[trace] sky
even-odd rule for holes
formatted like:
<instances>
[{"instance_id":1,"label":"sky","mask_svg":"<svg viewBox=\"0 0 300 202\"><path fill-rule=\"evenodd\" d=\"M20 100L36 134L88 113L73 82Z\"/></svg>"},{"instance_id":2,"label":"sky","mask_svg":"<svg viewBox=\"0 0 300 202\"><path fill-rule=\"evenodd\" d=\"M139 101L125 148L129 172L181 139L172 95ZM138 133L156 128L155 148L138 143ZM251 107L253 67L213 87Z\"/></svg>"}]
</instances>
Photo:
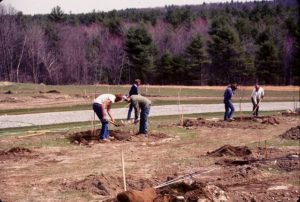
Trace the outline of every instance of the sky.
<instances>
[{"instance_id":1,"label":"sky","mask_svg":"<svg viewBox=\"0 0 300 202\"><path fill-rule=\"evenodd\" d=\"M117 10L129 8L146 8L163 7L166 5L193 5L205 3L216 2L221 2L232 1L230 0L2 0L1 4L10 5L18 11L22 11L24 15L25 14L43 14L50 13L52 8L56 6L60 6L65 13L86 13L94 11L109 11L115 9ZM239 0L239 2L244 1L248 1L246 0Z\"/></svg>"}]
</instances>

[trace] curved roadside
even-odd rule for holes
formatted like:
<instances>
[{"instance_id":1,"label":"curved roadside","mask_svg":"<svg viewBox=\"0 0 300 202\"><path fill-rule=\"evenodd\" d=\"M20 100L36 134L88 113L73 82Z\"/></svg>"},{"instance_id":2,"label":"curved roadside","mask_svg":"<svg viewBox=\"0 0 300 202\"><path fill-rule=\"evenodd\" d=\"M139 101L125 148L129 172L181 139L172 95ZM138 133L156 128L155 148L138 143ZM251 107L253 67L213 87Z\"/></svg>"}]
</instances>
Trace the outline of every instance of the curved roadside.
<instances>
[{"instance_id":1,"label":"curved roadside","mask_svg":"<svg viewBox=\"0 0 300 202\"><path fill-rule=\"evenodd\" d=\"M94 114L92 110L83 110L81 111L73 111L57 112L39 113L33 114L11 115L6 115L0 116L0 128L11 128L33 126L67 123L79 122L92 121L94 118ZM222 112L224 111L224 104L184 104L182 105L171 105L153 106L151 107L150 116L164 116L168 115L189 114L201 113ZM300 106L299 102L265 102L261 104L261 111L274 111L281 110L294 109L295 105ZM115 119L125 119L127 114L127 108L119 108L115 109L111 109ZM242 111L252 111L252 103L241 103ZM239 104L235 104L236 110L239 110Z\"/></svg>"}]
</instances>

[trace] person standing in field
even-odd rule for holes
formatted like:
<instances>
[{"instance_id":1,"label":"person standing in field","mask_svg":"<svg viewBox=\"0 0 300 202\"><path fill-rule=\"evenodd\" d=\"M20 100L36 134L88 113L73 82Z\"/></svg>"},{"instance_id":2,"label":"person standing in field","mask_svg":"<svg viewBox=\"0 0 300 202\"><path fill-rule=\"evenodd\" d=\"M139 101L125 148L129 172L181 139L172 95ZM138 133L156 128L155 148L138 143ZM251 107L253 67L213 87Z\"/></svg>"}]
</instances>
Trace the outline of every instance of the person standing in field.
<instances>
[{"instance_id":1,"label":"person standing in field","mask_svg":"<svg viewBox=\"0 0 300 202\"><path fill-rule=\"evenodd\" d=\"M138 88L141 84L141 80L140 79L136 79L134 82L134 83L131 87L130 91L129 92L129 96L136 95L138 95ZM130 103L128 112L127 117L128 122L131 118L131 114L133 109L133 107Z\"/></svg>"},{"instance_id":2,"label":"person standing in field","mask_svg":"<svg viewBox=\"0 0 300 202\"><path fill-rule=\"evenodd\" d=\"M253 106L253 114L254 116L258 116L259 106L260 101L264 98L264 89L257 84L254 87L254 88L251 95L251 99Z\"/></svg>"},{"instance_id":3,"label":"person standing in field","mask_svg":"<svg viewBox=\"0 0 300 202\"><path fill-rule=\"evenodd\" d=\"M104 141L105 142L109 141L109 136L108 123L107 114L110 118L112 123L113 122L115 121L111 113L111 109L112 103L122 101L122 95L120 94L112 95L114 94L103 94L99 96L94 100L93 107L94 112L95 112L100 120L102 127L100 131L99 137L100 141Z\"/></svg>"},{"instance_id":4,"label":"person standing in field","mask_svg":"<svg viewBox=\"0 0 300 202\"><path fill-rule=\"evenodd\" d=\"M231 84L225 89L224 96L224 101L225 107L224 120L227 121L233 120L232 118L233 112L234 114L235 109L231 100L232 97L234 93L237 88L237 84Z\"/></svg>"},{"instance_id":5,"label":"person standing in field","mask_svg":"<svg viewBox=\"0 0 300 202\"><path fill-rule=\"evenodd\" d=\"M131 104L134 109L134 114L135 114L134 118L134 122L136 125L139 121L140 122L139 126L139 130L138 134L142 135L147 136L148 132L148 118L150 110L151 105L151 101L147 98L143 96L139 95L133 95L124 99ZM139 114L140 116L140 121L139 118Z\"/></svg>"}]
</instances>

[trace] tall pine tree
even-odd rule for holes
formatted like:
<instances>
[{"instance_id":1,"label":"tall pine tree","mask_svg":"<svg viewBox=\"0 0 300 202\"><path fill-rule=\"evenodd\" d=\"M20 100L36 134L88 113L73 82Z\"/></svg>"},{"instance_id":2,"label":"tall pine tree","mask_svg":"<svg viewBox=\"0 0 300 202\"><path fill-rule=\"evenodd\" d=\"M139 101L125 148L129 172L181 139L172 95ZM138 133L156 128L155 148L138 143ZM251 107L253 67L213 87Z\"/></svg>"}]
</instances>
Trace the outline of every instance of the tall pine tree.
<instances>
[{"instance_id":1,"label":"tall pine tree","mask_svg":"<svg viewBox=\"0 0 300 202\"><path fill-rule=\"evenodd\" d=\"M204 52L203 45L202 37L199 35L195 36L192 41L186 49L186 52L189 60L189 64L191 68L191 75L190 73L191 78L199 80L200 85L202 82L202 69L203 65L206 61L206 57Z\"/></svg>"},{"instance_id":2,"label":"tall pine tree","mask_svg":"<svg viewBox=\"0 0 300 202\"><path fill-rule=\"evenodd\" d=\"M126 45L125 49L127 53L129 61L130 72L131 72L132 77L141 79L145 82L149 81L151 77L151 75L154 71L154 66L153 62L154 58L153 59L154 51L154 47L152 39L149 33L143 28L130 28L128 31L127 36Z\"/></svg>"},{"instance_id":3,"label":"tall pine tree","mask_svg":"<svg viewBox=\"0 0 300 202\"><path fill-rule=\"evenodd\" d=\"M210 67L211 76L210 74L211 84L227 84L231 82L236 82L240 80L240 76L243 71L243 59L242 61L243 53L240 44L239 38L236 31L223 19L216 19L212 24L211 29L209 33L211 35L212 41L208 43L208 51L210 55L211 61L211 69Z\"/></svg>"}]
</instances>

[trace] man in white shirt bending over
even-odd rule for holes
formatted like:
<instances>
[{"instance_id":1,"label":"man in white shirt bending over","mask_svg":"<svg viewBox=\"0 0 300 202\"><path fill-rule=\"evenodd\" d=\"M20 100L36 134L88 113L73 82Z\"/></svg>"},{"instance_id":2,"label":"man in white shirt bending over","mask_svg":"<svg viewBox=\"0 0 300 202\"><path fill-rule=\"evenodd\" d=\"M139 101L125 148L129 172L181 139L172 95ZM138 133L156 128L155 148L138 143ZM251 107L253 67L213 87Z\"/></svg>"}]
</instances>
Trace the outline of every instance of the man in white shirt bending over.
<instances>
[{"instance_id":1,"label":"man in white shirt bending over","mask_svg":"<svg viewBox=\"0 0 300 202\"><path fill-rule=\"evenodd\" d=\"M259 106L260 101L264 98L264 89L257 84L256 84L253 91L251 96L251 100L253 105L253 114L254 116L258 116Z\"/></svg>"},{"instance_id":2,"label":"man in white shirt bending over","mask_svg":"<svg viewBox=\"0 0 300 202\"><path fill-rule=\"evenodd\" d=\"M111 104L117 102L122 101L122 95L120 94L112 95L114 94L103 94L99 96L94 100L93 107L94 112L96 113L101 122L102 126L101 130L99 135L100 141L109 141L108 136L109 138L108 122L107 115L107 113L110 118L112 122L114 122L113 115L112 117L111 110Z\"/></svg>"}]
</instances>

